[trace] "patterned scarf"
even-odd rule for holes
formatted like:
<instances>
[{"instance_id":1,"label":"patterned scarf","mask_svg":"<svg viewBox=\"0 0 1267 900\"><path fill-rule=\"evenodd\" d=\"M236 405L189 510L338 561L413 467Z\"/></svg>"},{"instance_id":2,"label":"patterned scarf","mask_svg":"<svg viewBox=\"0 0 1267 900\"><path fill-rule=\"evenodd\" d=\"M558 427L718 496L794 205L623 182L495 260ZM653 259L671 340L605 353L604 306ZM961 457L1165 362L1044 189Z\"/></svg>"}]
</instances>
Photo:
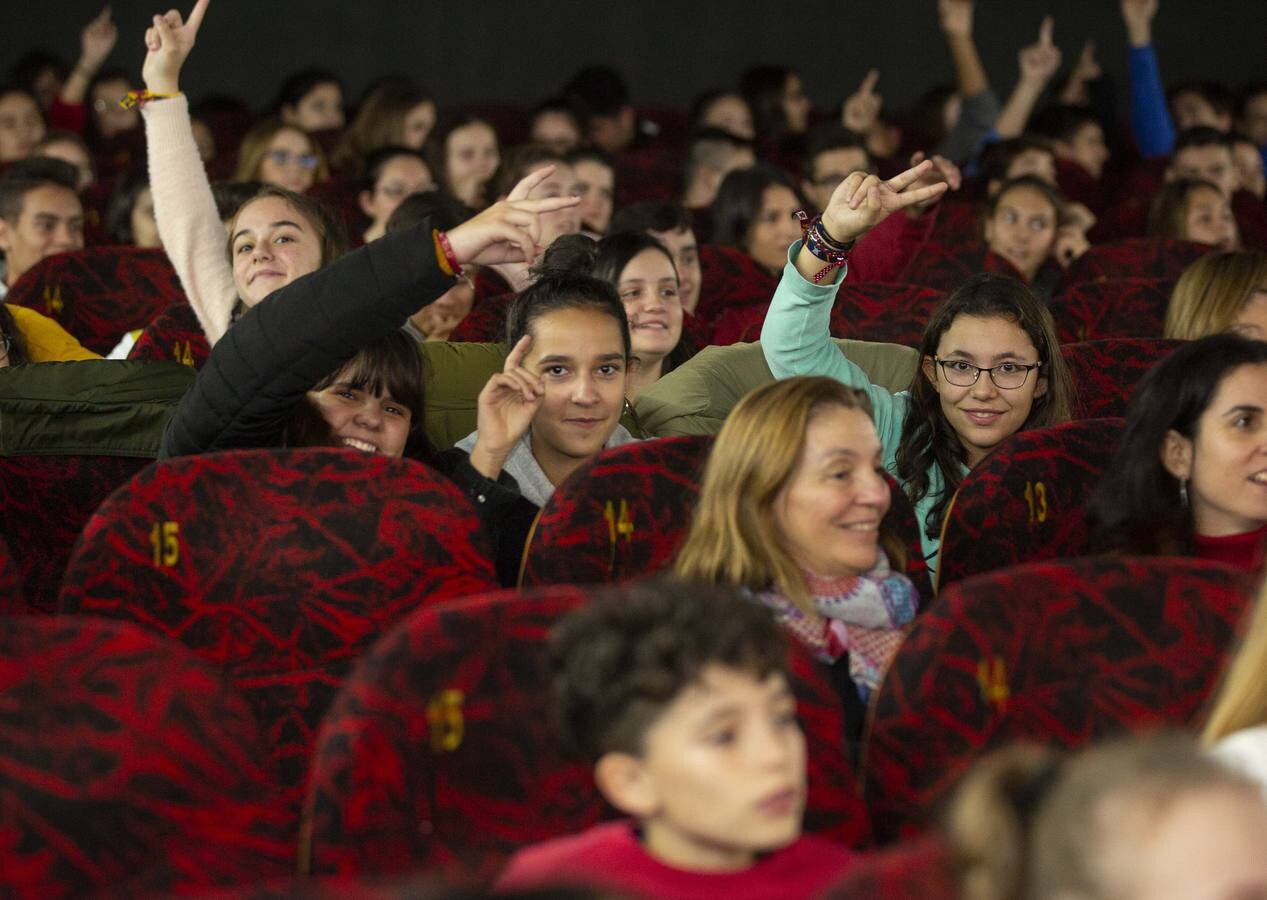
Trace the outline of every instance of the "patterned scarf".
<instances>
[{"instance_id":1,"label":"patterned scarf","mask_svg":"<svg viewBox=\"0 0 1267 900\"><path fill-rule=\"evenodd\" d=\"M904 574L892 571L883 550L879 548L877 562L873 569L858 576L833 579L805 573L818 617L808 616L788 599L773 591L758 593L758 598L774 611L776 619L821 660L831 665L847 652L851 676L864 697L875 688L902 640L904 627L913 619L919 604L919 597L912 583Z\"/></svg>"}]
</instances>

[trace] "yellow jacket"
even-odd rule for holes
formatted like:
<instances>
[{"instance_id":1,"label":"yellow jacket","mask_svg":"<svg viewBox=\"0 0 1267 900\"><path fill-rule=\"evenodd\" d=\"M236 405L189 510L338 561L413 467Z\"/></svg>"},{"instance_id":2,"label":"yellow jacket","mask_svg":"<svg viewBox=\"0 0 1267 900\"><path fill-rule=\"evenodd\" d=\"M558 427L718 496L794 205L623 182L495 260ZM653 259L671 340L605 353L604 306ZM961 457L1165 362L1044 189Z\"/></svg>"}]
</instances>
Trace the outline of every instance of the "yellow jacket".
<instances>
[{"instance_id":1,"label":"yellow jacket","mask_svg":"<svg viewBox=\"0 0 1267 900\"><path fill-rule=\"evenodd\" d=\"M27 308L5 303L25 344L31 362L51 362L101 359L100 355L84 347L54 320Z\"/></svg>"}]
</instances>

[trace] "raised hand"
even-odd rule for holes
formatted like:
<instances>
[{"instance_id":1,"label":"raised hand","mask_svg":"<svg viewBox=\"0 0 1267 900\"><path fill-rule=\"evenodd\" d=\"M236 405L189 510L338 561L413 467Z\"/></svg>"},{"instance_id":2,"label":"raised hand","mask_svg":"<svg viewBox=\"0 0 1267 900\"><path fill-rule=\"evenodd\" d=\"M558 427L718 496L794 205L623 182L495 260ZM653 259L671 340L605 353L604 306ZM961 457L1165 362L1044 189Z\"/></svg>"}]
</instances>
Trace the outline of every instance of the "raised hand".
<instances>
[{"instance_id":1,"label":"raised hand","mask_svg":"<svg viewBox=\"0 0 1267 900\"><path fill-rule=\"evenodd\" d=\"M843 181L834 192L823 215L823 224L830 236L841 242L855 240L893 212L937 198L947 190L948 184L944 181L922 186L917 183L935 168L932 161L926 160L887 181L881 181L876 175L855 171Z\"/></svg>"},{"instance_id":2,"label":"raised hand","mask_svg":"<svg viewBox=\"0 0 1267 900\"><path fill-rule=\"evenodd\" d=\"M1075 226L1063 226L1058 231L1056 240L1051 254L1062 268L1066 268L1088 250L1090 245L1083 231Z\"/></svg>"},{"instance_id":3,"label":"raised hand","mask_svg":"<svg viewBox=\"0 0 1267 900\"><path fill-rule=\"evenodd\" d=\"M938 0L938 8L941 27L946 34L955 37L971 37L973 28L974 10L974 0Z\"/></svg>"},{"instance_id":4,"label":"raised hand","mask_svg":"<svg viewBox=\"0 0 1267 900\"><path fill-rule=\"evenodd\" d=\"M146 30L145 39L147 53L143 66L142 75L146 88L155 93L173 93L179 91L179 75L183 65L193 48L210 0L197 0L189 15L188 21L183 21L179 12L173 9L162 15L154 15L152 26Z\"/></svg>"},{"instance_id":5,"label":"raised hand","mask_svg":"<svg viewBox=\"0 0 1267 900\"><path fill-rule=\"evenodd\" d=\"M487 477L496 479L514 447L530 427L532 420L543 404L545 389L543 380L522 365L531 345L532 335L524 335L509 353L501 372L491 376L479 395L477 403L477 440L470 457L471 465Z\"/></svg>"},{"instance_id":6,"label":"raised hand","mask_svg":"<svg viewBox=\"0 0 1267 900\"><path fill-rule=\"evenodd\" d=\"M1136 47L1148 46L1152 41L1152 22L1159 9L1159 0L1121 0L1121 12L1127 31L1130 44Z\"/></svg>"},{"instance_id":7,"label":"raised hand","mask_svg":"<svg viewBox=\"0 0 1267 900\"><path fill-rule=\"evenodd\" d=\"M1082 47L1078 60L1070 74L1065 86L1061 93L1060 102L1066 105L1086 105L1089 101L1086 85L1097 80L1102 76L1102 69L1096 58L1096 48L1094 40L1087 40Z\"/></svg>"},{"instance_id":8,"label":"raised hand","mask_svg":"<svg viewBox=\"0 0 1267 900\"><path fill-rule=\"evenodd\" d=\"M909 189L915 190L944 183L947 192L959 190L962 185L962 174L960 168L950 160L940 155L934 155L931 159L932 167L912 183ZM913 218L917 218L938 201L942 194L938 194L922 201L916 202L905 208L905 212ZM925 160L924 151L915 151L910 160L911 166L917 166Z\"/></svg>"},{"instance_id":9,"label":"raised hand","mask_svg":"<svg viewBox=\"0 0 1267 900\"><path fill-rule=\"evenodd\" d=\"M532 263L545 248L538 244L541 234L540 215L578 204L580 197L562 197L533 200L526 199L530 192L553 173L554 167L548 166L531 173L519 182L504 200L497 202L463 224L446 233L456 259L462 264L492 265L506 263Z\"/></svg>"},{"instance_id":10,"label":"raised hand","mask_svg":"<svg viewBox=\"0 0 1267 900\"><path fill-rule=\"evenodd\" d=\"M113 21L111 8L107 5L96 17L85 26L81 33L81 55L78 65L88 72L95 74L115 47L118 37L118 29Z\"/></svg>"},{"instance_id":11,"label":"raised hand","mask_svg":"<svg viewBox=\"0 0 1267 900\"><path fill-rule=\"evenodd\" d=\"M842 105L842 125L858 135L866 135L874 124L882 108L882 97L874 91L880 75L878 69L870 69L856 92L849 96Z\"/></svg>"},{"instance_id":12,"label":"raised hand","mask_svg":"<svg viewBox=\"0 0 1267 900\"><path fill-rule=\"evenodd\" d=\"M1018 54L1020 77L1025 80L1045 85L1060 67L1062 58L1061 50L1053 44L1053 36L1054 22L1052 16L1046 16L1040 26L1040 32L1038 42L1024 48Z\"/></svg>"}]
</instances>

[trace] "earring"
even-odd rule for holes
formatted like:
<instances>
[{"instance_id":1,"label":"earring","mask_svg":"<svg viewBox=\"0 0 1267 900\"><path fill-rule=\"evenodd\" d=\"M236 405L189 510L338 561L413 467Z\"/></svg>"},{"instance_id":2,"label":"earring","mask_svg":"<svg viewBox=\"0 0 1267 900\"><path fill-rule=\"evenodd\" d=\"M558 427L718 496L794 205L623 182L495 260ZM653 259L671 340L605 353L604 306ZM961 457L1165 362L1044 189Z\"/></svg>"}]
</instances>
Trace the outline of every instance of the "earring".
<instances>
[{"instance_id":1,"label":"earring","mask_svg":"<svg viewBox=\"0 0 1267 900\"><path fill-rule=\"evenodd\" d=\"M1189 501L1187 487L1187 479L1180 478L1179 481L1179 494L1182 505L1186 510L1189 506Z\"/></svg>"}]
</instances>

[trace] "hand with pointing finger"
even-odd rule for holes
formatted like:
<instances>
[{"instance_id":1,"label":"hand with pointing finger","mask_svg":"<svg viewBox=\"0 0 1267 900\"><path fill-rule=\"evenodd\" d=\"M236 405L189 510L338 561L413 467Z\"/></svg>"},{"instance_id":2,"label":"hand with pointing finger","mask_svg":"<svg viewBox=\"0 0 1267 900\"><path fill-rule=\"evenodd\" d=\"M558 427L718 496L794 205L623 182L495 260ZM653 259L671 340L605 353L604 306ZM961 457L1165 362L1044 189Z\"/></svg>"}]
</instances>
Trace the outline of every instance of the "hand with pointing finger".
<instances>
[{"instance_id":1,"label":"hand with pointing finger","mask_svg":"<svg viewBox=\"0 0 1267 900\"><path fill-rule=\"evenodd\" d=\"M1060 68L1062 57L1061 51L1053 42L1054 22L1052 16L1046 16L1040 26L1039 40L1034 44L1023 48L1018 54L1020 78L1032 83L1045 85Z\"/></svg>"},{"instance_id":2,"label":"hand with pointing finger","mask_svg":"<svg viewBox=\"0 0 1267 900\"><path fill-rule=\"evenodd\" d=\"M186 23L177 10L170 10L164 15L154 15L151 27L147 29L145 37L147 53L142 70L142 76L147 89L155 93L174 93L179 91L179 75L183 65L193 48L210 0L197 0Z\"/></svg>"},{"instance_id":3,"label":"hand with pointing finger","mask_svg":"<svg viewBox=\"0 0 1267 900\"><path fill-rule=\"evenodd\" d=\"M878 117L882 106L882 97L874 91L880 75L878 69L870 69L857 91L846 99L842 107L842 124L848 129L859 135L866 135L871 129Z\"/></svg>"},{"instance_id":4,"label":"hand with pointing finger","mask_svg":"<svg viewBox=\"0 0 1267 900\"><path fill-rule=\"evenodd\" d=\"M935 168L932 161L926 160L886 181L865 172L854 172L837 187L823 213L823 225L831 237L840 242L854 241L893 212L939 197L948 189L945 181L920 186L920 180Z\"/></svg>"},{"instance_id":5,"label":"hand with pointing finger","mask_svg":"<svg viewBox=\"0 0 1267 900\"><path fill-rule=\"evenodd\" d=\"M544 401L545 388L543 380L523 366L523 362L532 344L532 335L524 335L508 355L501 372L493 375L479 394L477 405L477 439L470 456L471 465L485 477L496 479L513 449L528 429Z\"/></svg>"}]
</instances>

